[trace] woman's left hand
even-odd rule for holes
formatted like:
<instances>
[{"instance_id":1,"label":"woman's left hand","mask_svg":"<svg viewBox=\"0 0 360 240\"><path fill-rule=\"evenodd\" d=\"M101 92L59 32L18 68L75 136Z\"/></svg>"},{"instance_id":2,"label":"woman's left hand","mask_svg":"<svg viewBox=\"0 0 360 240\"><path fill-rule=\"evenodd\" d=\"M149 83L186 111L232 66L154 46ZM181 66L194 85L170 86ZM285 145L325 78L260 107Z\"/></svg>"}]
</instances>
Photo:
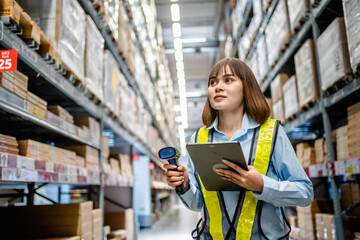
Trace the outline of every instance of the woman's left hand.
<instances>
[{"instance_id":1,"label":"woman's left hand","mask_svg":"<svg viewBox=\"0 0 360 240\"><path fill-rule=\"evenodd\" d=\"M263 179L261 174L257 171L255 167L251 166L248 166L248 172L237 165L229 161L223 159L223 163L235 170L235 172L231 170L219 169L216 170L218 174L222 176L222 179L233 182L241 187L246 188L246 189L258 192L262 192L263 188Z\"/></svg>"}]
</instances>

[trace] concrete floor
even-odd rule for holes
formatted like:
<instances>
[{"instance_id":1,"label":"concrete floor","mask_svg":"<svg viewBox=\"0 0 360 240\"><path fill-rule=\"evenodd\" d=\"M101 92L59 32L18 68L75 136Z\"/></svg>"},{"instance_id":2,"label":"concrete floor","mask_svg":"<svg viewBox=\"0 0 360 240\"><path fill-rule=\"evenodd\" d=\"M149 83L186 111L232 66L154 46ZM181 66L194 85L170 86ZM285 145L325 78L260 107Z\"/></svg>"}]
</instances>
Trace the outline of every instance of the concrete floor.
<instances>
[{"instance_id":1,"label":"concrete floor","mask_svg":"<svg viewBox=\"0 0 360 240\"><path fill-rule=\"evenodd\" d=\"M139 240L192 240L191 233L192 230L195 229L199 214L196 212L191 211L185 208L181 203L177 203L164 215L160 219L160 220L154 223L151 228L147 228L141 229L137 239Z\"/></svg>"}]
</instances>

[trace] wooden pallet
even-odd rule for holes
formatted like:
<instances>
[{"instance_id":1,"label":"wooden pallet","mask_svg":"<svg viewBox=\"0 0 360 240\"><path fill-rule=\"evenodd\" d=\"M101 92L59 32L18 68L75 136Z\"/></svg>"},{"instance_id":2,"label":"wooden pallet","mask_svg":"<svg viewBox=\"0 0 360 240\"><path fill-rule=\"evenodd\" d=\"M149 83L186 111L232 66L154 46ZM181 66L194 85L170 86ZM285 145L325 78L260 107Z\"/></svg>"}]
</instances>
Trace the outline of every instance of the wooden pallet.
<instances>
[{"instance_id":1,"label":"wooden pallet","mask_svg":"<svg viewBox=\"0 0 360 240\"><path fill-rule=\"evenodd\" d=\"M349 82L349 77L352 75L350 74L346 74L331 85L324 91L326 96L331 94L342 88L344 86Z\"/></svg>"},{"instance_id":2,"label":"wooden pallet","mask_svg":"<svg viewBox=\"0 0 360 240\"><path fill-rule=\"evenodd\" d=\"M23 11L20 16L20 25L22 28L22 34L18 36L23 39L24 42L28 44L28 46L35 49L39 49L41 37L40 34L40 28L31 18L27 13Z\"/></svg>"},{"instance_id":3,"label":"wooden pallet","mask_svg":"<svg viewBox=\"0 0 360 240\"><path fill-rule=\"evenodd\" d=\"M353 74L358 75L360 75L360 63L358 63L356 67L352 69L353 73Z\"/></svg>"},{"instance_id":4,"label":"wooden pallet","mask_svg":"<svg viewBox=\"0 0 360 240\"><path fill-rule=\"evenodd\" d=\"M287 47L288 47L290 40L292 36L291 32L289 32L291 31L287 32L287 34L280 47L280 51L279 51L280 53L284 52ZM280 57L280 54L279 55Z\"/></svg>"},{"instance_id":5,"label":"wooden pallet","mask_svg":"<svg viewBox=\"0 0 360 240\"><path fill-rule=\"evenodd\" d=\"M98 104L102 102L102 99L101 99L89 88L85 85L84 87L85 91L87 94L90 100L92 100L96 102L96 104Z\"/></svg>"},{"instance_id":6,"label":"wooden pallet","mask_svg":"<svg viewBox=\"0 0 360 240\"><path fill-rule=\"evenodd\" d=\"M309 109L313 107L317 99L319 99L319 97L317 96L313 96L313 97L306 102L306 103L301 106L300 105L300 109L299 112L303 111L307 111Z\"/></svg>"},{"instance_id":7,"label":"wooden pallet","mask_svg":"<svg viewBox=\"0 0 360 240\"><path fill-rule=\"evenodd\" d=\"M265 14L267 12L271 4L271 0L267 0L267 2L266 0L264 5L265 7L263 9ZM262 1L263 3L265 2L263 1Z\"/></svg>"},{"instance_id":8,"label":"wooden pallet","mask_svg":"<svg viewBox=\"0 0 360 240\"><path fill-rule=\"evenodd\" d=\"M91 0L92 4L93 2L94 9L98 12L102 14L104 14L104 8L103 3L99 0Z\"/></svg>"},{"instance_id":9,"label":"wooden pallet","mask_svg":"<svg viewBox=\"0 0 360 240\"><path fill-rule=\"evenodd\" d=\"M51 40L46 35L41 29L40 31L40 45L38 50L37 51L40 56L43 57L44 60L50 64L54 64L56 62L55 57L55 53L53 44Z\"/></svg>"},{"instance_id":10,"label":"wooden pallet","mask_svg":"<svg viewBox=\"0 0 360 240\"><path fill-rule=\"evenodd\" d=\"M299 32L301 28L308 19L308 11L307 11L303 12L303 13L300 18L297 22L295 26L293 27L292 31L295 33Z\"/></svg>"},{"instance_id":11,"label":"wooden pallet","mask_svg":"<svg viewBox=\"0 0 360 240\"><path fill-rule=\"evenodd\" d=\"M15 33L20 34L22 33L22 30L20 26L20 20L21 14L23 10L17 2L9 0L7 1L1 5L0 10L0 15L1 19L6 26L12 31Z\"/></svg>"}]
</instances>

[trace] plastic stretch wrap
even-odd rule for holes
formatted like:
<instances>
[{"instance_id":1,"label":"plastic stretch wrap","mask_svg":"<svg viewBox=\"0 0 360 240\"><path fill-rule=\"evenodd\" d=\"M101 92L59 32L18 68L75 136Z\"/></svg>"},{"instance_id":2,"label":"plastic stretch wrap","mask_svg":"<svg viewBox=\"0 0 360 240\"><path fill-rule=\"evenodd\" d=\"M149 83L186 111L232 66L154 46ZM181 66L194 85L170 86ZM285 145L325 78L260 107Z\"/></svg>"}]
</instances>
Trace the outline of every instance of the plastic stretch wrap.
<instances>
[{"instance_id":1,"label":"plastic stretch wrap","mask_svg":"<svg viewBox=\"0 0 360 240\"><path fill-rule=\"evenodd\" d=\"M59 49L59 53L62 60L65 65L81 80L83 80L84 72L84 65L85 43L85 13L79 3L75 0L62 0L62 8L60 32Z\"/></svg>"},{"instance_id":2,"label":"plastic stretch wrap","mask_svg":"<svg viewBox=\"0 0 360 240\"><path fill-rule=\"evenodd\" d=\"M289 118L297 112L299 108L298 102L296 78L296 76L294 75L288 79L286 83L282 86L283 98L284 102L285 118L287 119Z\"/></svg>"},{"instance_id":3,"label":"plastic stretch wrap","mask_svg":"<svg viewBox=\"0 0 360 240\"><path fill-rule=\"evenodd\" d=\"M103 97L103 88L102 90L103 82L103 69L104 47L104 40L101 34L93 21L90 16L87 16L87 28L86 37L85 60L85 83L87 88L91 90L91 92L98 96L102 101Z\"/></svg>"},{"instance_id":4,"label":"plastic stretch wrap","mask_svg":"<svg viewBox=\"0 0 360 240\"><path fill-rule=\"evenodd\" d=\"M279 0L275 10L267 26L265 31L266 35L266 41L268 53L268 62L269 66L273 65L277 59L281 50L283 43L287 41L290 35L290 28L287 11L287 4L285 0Z\"/></svg>"},{"instance_id":5,"label":"plastic stretch wrap","mask_svg":"<svg viewBox=\"0 0 360 240\"><path fill-rule=\"evenodd\" d=\"M53 42L55 51L58 52L63 63L67 67L74 73L76 77L83 81L84 77L84 65L85 43L86 16L84 11L80 5L76 0L46 0L30 1L22 0L18 2L30 16Z\"/></svg>"},{"instance_id":6,"label":"plastic stretch wrap","mask_svg":"<svg viewBox=\"0 0 360 240\"><path fill-rule=\"evenodd\" d=\"M274 102L274 103L283 98L282 87L287 80L289 79L289 75L285 73L281 73L277 75L271 83L270 88L271 86L271 92L272 102Z\"/></svg>"},{"instance_id":7,"label":"plastic stretch wrap","mask_svg":"<svg viewBox=\"0 0 360 240\"><path fill-rule=\"evenodd\" d=\"M119 96L117 96L119 84L118 85L117 77L119 70L114 58L111 52L107 50L105 50L104 59L104 97L105 105L112 110L115 115L118 115L118 110Z\"/></svg>"},{"instance_id":8,"label":"plastic stretch wrap","mask_svg":"<svg viewBox=\"0 0 360 240\"><path fill-rule=\"evenodd\" d=\"M114 36L115 41L118 41L119 35L119 1L115 0L106 0L104 1L105 15L105 21L108 25L111 31L113 38Z\"/></svg>"},{"instance_id":9,"label":"plastic stretch wrap","mask_svg":"<svg viewBox=\"0 0 360 240\"><path fill-rule=\"evenodd\" d=\"M253 0L253 17L248 27L247 32L251 43L254 39L256 35L261 24L262 18L263 18L261 4L261 0Z\"/></svg>"},{"instance_id":10,"label":"plastic stretch wrap","mask_svg":"<svg viewBox=\"0 0 360 240\"><path fill-rule=\"evenodd\" d=\"M269 67L268 68L267 53L265 38L265 35L261 35L257 44L257 50L258 62L259 78L259 82L261 83L267 74Z\"/></svg>"},{"instance_id":11,"label":"plastic stretch wrap","mask_svg":"<svg viewBox=\"0 0 360 240\"><path fill-rule=\"evenodd\" d=\"M313 41L309 39L303 45L298 51L295 55L295 68L296 72L299 102L300 107L304 106L309 102L311 102L319 98L319 88L317 76L316 72L315 59L314 46Z\"/></svg>"},{"instance_id":12,"label":"plastic stretch wrap","mask_svg":"<svg viewBox=\"0 0 360 240\"><path fill-rule=\"evenodd\" d=\"M322 84L322 89L326 90L346 74L351 73L351 71L347 41L345 30L344 18L336 18L323 33L319 36L317 43L319 58L320 69Z\"/></svg>"},{"instance_id":13,"label":"plastic stretch wrap","mask_svg":"<svg viewBox=\"0 0 360 240\"><path fill-rule=\"evenodd\" d=\"M287 0L289 16L290 24L292 32L298 25L301 20L309 10L309 4L308 0Z\"/></svg>"},{"instance_id":14,"label":"plastic stretch wrap","mask_svg":"<svg viewBox=\"0 0 360 240\"><path fill-rule=\"evenodd\" d=\"M343 0L344 14L345 18L347 38L348 42L348 46L350 54L350 58L351 66L354 70L360 63L360 5L358 0Z\"/></svg>"}]
</instances>

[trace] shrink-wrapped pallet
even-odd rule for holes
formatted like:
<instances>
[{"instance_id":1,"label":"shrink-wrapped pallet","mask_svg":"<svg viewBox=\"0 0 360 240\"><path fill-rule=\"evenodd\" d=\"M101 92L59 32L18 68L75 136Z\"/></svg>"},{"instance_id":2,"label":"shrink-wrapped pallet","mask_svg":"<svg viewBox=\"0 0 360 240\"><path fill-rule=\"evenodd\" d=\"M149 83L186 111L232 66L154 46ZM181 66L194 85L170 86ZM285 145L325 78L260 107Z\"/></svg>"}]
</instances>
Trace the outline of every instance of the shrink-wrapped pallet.
<instances>
[{"instance_id":1,"label":"shrink-wrapped pallet","mask_svg":"<svg viewBox=\"0 0 360 240\"><path fill-rule=\"evenodd\" d=\"M28 13L33 20L38 23L40 27L51 40L54 44L56 53L58 52L63 63L78 79L83 81L84 77L84 65L85 43L85 28L86 16L84 10L76 0L40 0L34 1L20 0L19 4L23 7L24 11Z\"/></svg>"},{"instance_id":2,"label":"shrink-wrapped pallet","mask_svg":"<svg viewBox=\"0 0 360 240\"><path fill-rule=\"evenodd\" d=\"M247 32L249 38L251 43L252 43L255 38L256 35L261 24L263 17L262 13L261 0L254 0L252 1L253 7L253 16L251 21L248 27Z\"/></svg>"},{"instance_id":3,"label":"shrink-wrapped pallet","mask_svg":"<svg viewBox=\"0 0 360 240\"><path fill-rule=\"evenodd\" d=\"M267 53L265 38L265 35L261 35L258 41L257 46L258 65L259 75L259 82L262 82L267 74L269 67L268 68Z\"/></svg>"},{"instance_id":4,"label":"shrink-wrapped pallet","mask_svg":"<svg viewBox=\"0 0 360 240\"><path fill-rule=\"evenodd\" d=\"M351 67L354 69L359 66L360 62L360 5L358 0L343 0L344 15L345 19L346 26L346 30L348 45L350 56Z\"/></svg>"},{"instance_id":5,"label":"shrink-wrapped pallet","mask_svg":"<svg viewBox=\"0 0 360 240\"><path fill-rule=\"evenodd\" d=\"M322 90L326 90L343 77L347 74L351 73L351 69L349 57L349 53L347 43L344 20L343 18L336 18L328 27L319 37L317 41L317 45L319 56L319 60L320 70L322 85Z\"/></svg>"},{"instance_id":6,"label":"shrink-wrapped pallet","mask_svg":"<svg viewBox=\"0 0 360 240\"><path fill-rule=\"evenodd\" d=\"M101 100L103 100L103 88L102 90L103 82L103 69L104 47L104 40L102 35L93 21L90 16L87 16L86 33L85 58L85 86L94 94Z\"/></svg>"},{"instance_id":7,"label":"shrink-wrapped pallet","mask_svg":"<svg viewBox=\"0 0 360 240\"><path fill-rule=\"evenodd\" d=\"M267 26L265 31L266 35L266 41L268 53L268 65L273 66L277 59L282 49L288 41L290 37L290 26L287 11L287 5L286 0L279 0L275 10L271 17L271 18Z\"/></svg>"},{"instance_id":8,"label":"shrink-wrapped pallet","mask_svg":"<svg viewBox=\"0 0 360 240\"><path fill-rule=\"evenodd\" d=\"M309 9L309 4L308 0L287 0L288 7L289 13L289 19L290 23L291 31L293 31L300 25L301 21L306 15L310 8Z\"/></svg>"},{"instance_id":9,"label":"shrink-wrapped pallet","mask_svg":"<svg viewBox=\"0 0 360 240\"><path fill-rule=\"evenodd\" d=\"M282 87L283 96L284 102L285 116L286 120L298 112L299 107L298 102L296 78L296 76L294 75L286 81Z\"/></svg>"},{"instance_id":10,"label":"shrink-wrapped pallet","mask_svg":"<svg viewBox=\"0 0 360 240\"><path fill-rule=\"evenodd\" d=\"M104 97L105 105L116 115L118 115L119 107L118 85L117 78L117 71L119 71L118 67L113 56L111 52L107 50L105 50L104 57Z\"/></svg>"},{"instance_id":11,"label":"shrink-wrapped pallet","mask_svg":"<svg viewBox=\"0 0 360 240\"><path fill-rule=\"evenodd\" d=\"M314 46L313 41L309 39L303 45L298 51L295 55L294 59L295 61L295 68L296 72L298 93L299 103L300 108L301 108L309 103L314 101L319 98L319 86L317 77L315 55L314 50Z\"/></svg>"},{"instance_id":12,"label":"shrink-wrapped pallet","mask_svg":"<svg viewBox=\"0 0 360 240\"><path fill-rule=\"evenodd\" d=\"M274 103L273 104L272 108L273 114L274 119L280 120L283 124L285 121L284 113L284 109L283 100L281 99L276 102Z\"/></svg>"},{"instance_id":13,"label":"shrink-wrapped pallet","mask_svg":"<svg viewBox=\"0 0 360 240\"><path fill-rule=\"evenodd\" d=\"M288 80L290 76L288 74L284 73L279 73L274 79L271 83L270 87L271 89L271 94L272 100L274 103L280 100L281 99L283 99L283 96L282 87L287 80Z\"/></svg>"},{"instance_id":14,"label":"shrink-wrapped pallet","mask_svg":"<svg viewBox=\"0 0 360 240\"><path fill-rule=\"evenodd\" d=\"M109 27L110 30L113 37L114 37L115 41L118 41L119 35L119 1L115 0L106 0L104 1L105 17L105 21Z\"/></svg>"}]
</instances>

